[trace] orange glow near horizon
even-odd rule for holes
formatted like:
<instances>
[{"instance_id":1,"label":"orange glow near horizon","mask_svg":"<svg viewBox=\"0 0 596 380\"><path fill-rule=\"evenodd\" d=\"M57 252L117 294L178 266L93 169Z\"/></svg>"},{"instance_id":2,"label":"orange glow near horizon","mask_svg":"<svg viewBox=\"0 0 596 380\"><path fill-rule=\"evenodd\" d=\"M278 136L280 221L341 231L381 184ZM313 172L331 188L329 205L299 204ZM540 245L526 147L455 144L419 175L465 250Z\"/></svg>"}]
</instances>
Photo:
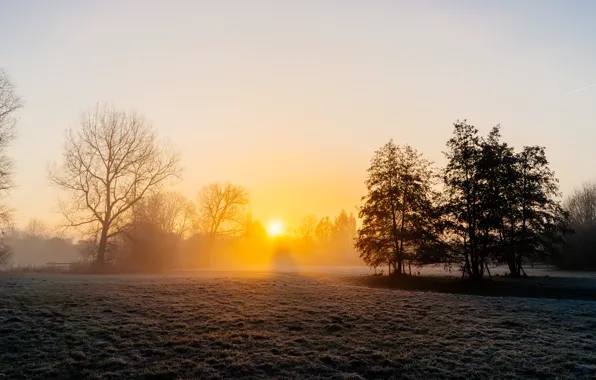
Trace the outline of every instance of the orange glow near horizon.
<instances>
[{"instance_id":1,"label":"orange glow near horizon","mask_svg":"<svg viewBox=\"0 0 596 380\"><path fill-rule=\"evenodd\" d=\"M266 231L269 236L269 237L274 238L283 235L285 231L285 226L283 222L279 220L271 220L267 225Z\"/></svg>"}]
</instances>

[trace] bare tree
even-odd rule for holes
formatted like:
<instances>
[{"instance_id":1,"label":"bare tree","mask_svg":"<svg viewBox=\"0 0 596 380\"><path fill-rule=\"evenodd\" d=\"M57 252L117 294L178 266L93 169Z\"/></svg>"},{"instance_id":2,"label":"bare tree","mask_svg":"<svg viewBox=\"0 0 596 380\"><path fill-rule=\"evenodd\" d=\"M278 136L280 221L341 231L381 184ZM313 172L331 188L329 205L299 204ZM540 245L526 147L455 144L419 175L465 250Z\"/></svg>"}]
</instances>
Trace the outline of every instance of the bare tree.
<instances>
[{"instance_id":1,"label":"bare tree","mask_svg":"<svg viewBox=\"0 0 596 380\"><path fill-rule=\"evenodd\" d=\"M299 228L297 232L297 237L307 244L313 243L315 239L316 235L316 231L318 220L317 216L312 214L305 217L301 220Z\"/></svg>"},{"instance_id":2,"label":"bare tree","mask_svg":"<svg viewBox=\"0 0 596 380\"><path fill-rule=\"evenodd\" d=\"M596 227L596 182L586 182L578 188L574 189L572 193L566 201L564 205L569 213L570 223L575 226L582 226L594 228Z\"/></svg>"},{"instance_id":3,"label":"bare tree","mask_svg":"<svg viewBox=\"0 0 596 380\"><path fill-rule=\"evenodd\" d=\"M569 216L570 227L574 233L567 236L563 252L554 258L555 264L562 269L587 270L596 270L596 182L591 181L584 183L578 188L574 189L565 201L564 206Z\"/></svg>"},{"instance_id":4,"label":"bare tree","mask_svg":"<svg viewBox=\"0 0 596 380\"><path fill-rule=\"evenodd\" d=\"M151 224L163 232L176 234L179 238L186 238L192 231L193 223L195 219L196 213L194 204L183 195L175 192L158 192L138 202L133 209L133 217L135 222L145 224Z\"/></svg>"},{"instance_id":5,"label":"bare tree","mask_svg":"<svg viewBox=\"0 0 596 380\"><path fill-rule=\"evenodd\" d=\"M16 113L23 105L22 99L17 95L15 86L3 70L0 70L0 192L5 193L13 187L13 182L12 177L14 165L12 159L6 154L6 149L15 138L15 127L18 120ZM9 210L4 206L0 206L0 220L7 223L9 219Z\"/></svg>"},{"instance_id":6,"label":"bare tree","mask_svg":"<svg viewBox=\"0 0 596 380\"><path fill-rule=\"evenodd\" d=\"M49 170L50 180L61 189L69 193L70 197L67 202L60 202L61 209L70 227L97 226L99 234L96 262L100 265L104 264L106 248L109 239L120 232L133 208L140 200L158 190L165 181L179 176L179 154L159 145L155 131L140 114L122 111L105 105L97 105L83 116L79 128L75 130L71 129L67 132L62 165Z\"/></svg>"},{"instance_id":7,"label":"bare tree","mask_svg":"<svg viewBox=\"0 0 596 380\"><path fill-rule=\"evenodd\" d=\"M227 183L223 184L219 183L214 183L204 187L200 192L198 196L199 214L199 219L200 229L209 235L212 240L221 235L234 235L240 233L244 227L248 211L249 199L248 192L244 187Z\"/></svg>"},{"instance_id":8,"label":"bare tree","mask_svg":"<svg viewBox=\"0 0 596 380\"><path fill-rule=\"evenodd\" d=\"M28 223L23 232L24 235L28 237L40 238L44 239L50 237L51 233L46 224L39 220L35 219L31 219Z\"/></svg>"},{"instance_id":9,"label":"bare tree","mask_svg":"<svg viewBox=\"0 0 596 380\"><path fill-rule=\"evenodd\" d=\"M6 245L5 244L3 240L4 239L0 239L0 267L7 266L10 262L12 257L13 251L11 247Z\"/></svg>"}]
</instances>

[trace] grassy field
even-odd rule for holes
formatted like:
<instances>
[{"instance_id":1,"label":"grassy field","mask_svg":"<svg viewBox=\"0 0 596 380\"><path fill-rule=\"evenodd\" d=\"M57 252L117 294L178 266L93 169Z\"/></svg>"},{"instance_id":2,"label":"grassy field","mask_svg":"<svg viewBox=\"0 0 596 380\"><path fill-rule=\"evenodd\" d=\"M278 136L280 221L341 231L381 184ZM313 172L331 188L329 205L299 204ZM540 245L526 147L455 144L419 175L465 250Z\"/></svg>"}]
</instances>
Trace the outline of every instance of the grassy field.
<instances>
[{"instance_id":1,"label":"grassy field","mask_svg":"<svg viewBox=\"0 0 596 380\"><path fill-rule=\"evenodd\" d=\"M408 291L363 286L326 276L303 276L287 274L210 273L160 276L0 275L0 378L192 379L213 378L319 378L356 379L394 378L426 379L441 378L596 378L596 302L565 300L489 297Z\"/></svg>"}]
</instances>

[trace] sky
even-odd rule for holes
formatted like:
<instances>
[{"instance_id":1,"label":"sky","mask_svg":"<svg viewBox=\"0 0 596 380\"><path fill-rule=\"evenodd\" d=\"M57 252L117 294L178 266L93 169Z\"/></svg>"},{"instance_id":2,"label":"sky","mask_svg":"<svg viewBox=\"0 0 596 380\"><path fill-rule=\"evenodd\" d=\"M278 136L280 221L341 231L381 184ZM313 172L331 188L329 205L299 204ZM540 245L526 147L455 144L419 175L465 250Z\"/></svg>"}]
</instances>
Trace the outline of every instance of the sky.
<instances>
[{"instance_id":1,"label":"sky","mask_svg":"<svg viewBox=\"0 0 596 380\"><path fill-rule=\"evenodd\" d=\"M0 0L0 66L9 74L27 105L20 111L19 136L9 151L16 161L16 187L5 201L15 210L15 221L22 226L34 217L51 224L61 222L57 209L58 191L47 181L47 165L60 160L65 130L76 125L81 114L99 101L143 113L160 134L183 154L183 179L170 187L194 199L202 186L215 181L229 181L249 188L254 219L281 219L291 226L308 214L334 216L342 209L355 213L365 190L364 181L371 154L391 137L398 144L410 144L439 166L444 163L442 152L456 119L466 119L484 132L500 122L504 139L514 146L544 145L564 195L583 182L596 178L596 106L596 87L584 88L596 82L596 3L589 1L397 1L343 0L266 1L56 0Z\"/></svg>"}]
</instances>

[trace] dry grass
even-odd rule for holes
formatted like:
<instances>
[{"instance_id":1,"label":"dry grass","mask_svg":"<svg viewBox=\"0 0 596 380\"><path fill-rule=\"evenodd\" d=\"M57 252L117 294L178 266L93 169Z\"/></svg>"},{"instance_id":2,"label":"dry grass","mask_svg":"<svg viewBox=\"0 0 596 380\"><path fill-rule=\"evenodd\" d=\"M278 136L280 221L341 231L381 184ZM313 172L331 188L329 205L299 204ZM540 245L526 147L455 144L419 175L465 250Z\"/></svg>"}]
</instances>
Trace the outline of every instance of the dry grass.
<instances>
[{"instance_id":1,"label":"dry grass","mask_svg":"<svg viewBox=\"0 0 596 380\"><path fill-rule=\"evenodd\" d=\"M13 378L173 379L210 378L326 378L349 379L402 378L595 378L596 371L596 302L582 301L486 297L415 292L353 286L323 278L277 274L208 274L176 276L127 276L28 275L21 277L0 276L0 377Z\"/></svg>"}]
</instances>

